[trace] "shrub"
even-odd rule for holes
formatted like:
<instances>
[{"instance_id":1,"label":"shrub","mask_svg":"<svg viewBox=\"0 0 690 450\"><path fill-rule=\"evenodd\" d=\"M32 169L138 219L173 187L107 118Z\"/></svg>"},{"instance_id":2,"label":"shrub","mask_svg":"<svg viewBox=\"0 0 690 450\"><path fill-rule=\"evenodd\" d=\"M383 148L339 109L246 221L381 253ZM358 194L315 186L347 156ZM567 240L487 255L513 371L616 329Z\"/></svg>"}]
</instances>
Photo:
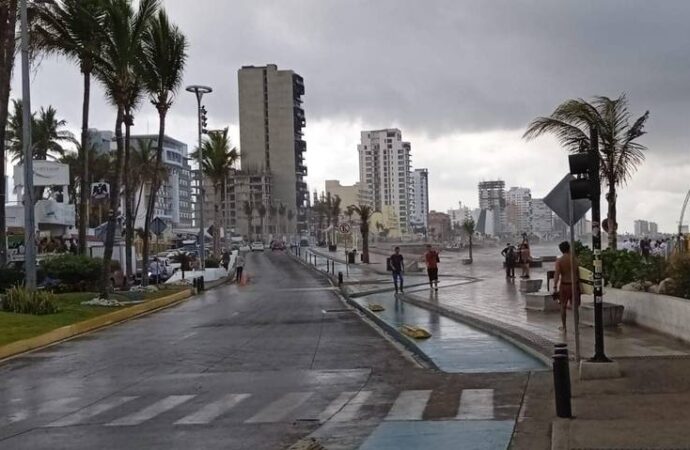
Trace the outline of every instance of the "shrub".
<instances>
[{"instance_id":1,"label":"shrub","mask_svg":"<svg viewBox=\"0 0 690 450\"><path fill-rule=\"evenodd\" d=\"M44 260L41 264L46 276L60 281L60 283L73 290L85 290L96 285L100 278L102 267L102 260L98 258L92 258L84 256L68 254L65 254Z\"/></svg>"},{"instance_id":2,"label":"shrub","mask_svg":"<svg viewBox=\"0 0 690 450\"><path fill-rule=\"evenodd\" d=\"M2 310L9 312L26 314L41 315L57 313L59 311L54 294L48 291L31 291L22 287L16 286L8 289L2 302Z\"/></svg>"},{"instance_id":3,"label":"shrub","mask_svg":"<svg viewBox=\"0 0 690 450\"><path fill-rule=\"evenodd\" d=\"M208 268L219 268L220 266L220 260L216 258L212 257L210 257L206 259L206 262L205 267Z\"/></svg>"},{"instance_id":4,"label":"shrub","mask_svg":"<svg viewBox=\"0 0 690 450\"><path fill-rule=\"evenodd\" d=\"M690 298L690 255L686 254L676 254L672 259L668 269L668 275L673 279L672 290L673 295L685 298Z\"/></svg>"},{"instance_id":5,"label":"shrub","mask_svg":"<svg viewBox=\"0 0 690 450\"><path fill-rule=\"evenodd\" d=\"M624 285L638 281L640 282L647 281L657 284L666 277L667 265L663 257L649 256L646 261L639 253L621 250L604 249L602 253L603 277L607 285L616 288L620 288ZM593 253L590 248L577 241L575 244L575 249L580 265L593 271Z\"/></svg>"}]
</instances>

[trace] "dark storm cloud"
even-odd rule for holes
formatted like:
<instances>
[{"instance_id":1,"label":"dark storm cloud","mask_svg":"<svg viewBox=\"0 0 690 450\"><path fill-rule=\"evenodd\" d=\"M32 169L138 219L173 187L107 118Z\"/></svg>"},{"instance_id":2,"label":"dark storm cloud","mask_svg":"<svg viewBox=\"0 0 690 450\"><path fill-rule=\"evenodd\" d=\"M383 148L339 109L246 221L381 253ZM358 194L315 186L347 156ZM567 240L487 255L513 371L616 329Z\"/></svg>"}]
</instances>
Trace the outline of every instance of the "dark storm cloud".
<instances>
[{"instance_id":1,"label":"dark storm cloud","mask_svg":"<svg viewBox=\"0 0 690 450\"><path fill-rule=\"evenodd\" d=\"M169 0L164 3L190 37L192 46L188 78L208 79L220 89L211 101L236 121L236 69L242 65L274 62L303 74L307 84L306 104L310 118L362 118L364 122L384 126L396 121L406 129L430 134L523 127L533 116L549 113L563 98L628 93L635 113L653 110L650 125L665 144L672 145L685 130L685 105L690 99L690 35L687 31L690 2L608 1L411 1L389 0L367 1L208 1Z\"/></svg>"}]
</instances>

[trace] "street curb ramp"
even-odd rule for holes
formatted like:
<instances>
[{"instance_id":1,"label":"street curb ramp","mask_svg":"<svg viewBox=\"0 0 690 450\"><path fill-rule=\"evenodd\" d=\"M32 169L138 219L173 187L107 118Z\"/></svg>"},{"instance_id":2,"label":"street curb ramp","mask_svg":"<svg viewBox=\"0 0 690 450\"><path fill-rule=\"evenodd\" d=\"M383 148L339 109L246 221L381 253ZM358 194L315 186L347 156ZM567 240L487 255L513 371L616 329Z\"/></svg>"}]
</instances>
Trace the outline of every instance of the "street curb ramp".
<instances>
[{"instance_id":1,"label":"street curb ramp","mask_svg":"<svg viewBox=\"0 0 690 450\"><path fill-rule=\"evenodd\" d=\"M115 311L90 319L61 327L41 335L0 346L0 361L34 350L39 349L69 339L140 316L175 305L190 297L192 293L190 288L179 292Z\"/></svg>"}]
</instances>

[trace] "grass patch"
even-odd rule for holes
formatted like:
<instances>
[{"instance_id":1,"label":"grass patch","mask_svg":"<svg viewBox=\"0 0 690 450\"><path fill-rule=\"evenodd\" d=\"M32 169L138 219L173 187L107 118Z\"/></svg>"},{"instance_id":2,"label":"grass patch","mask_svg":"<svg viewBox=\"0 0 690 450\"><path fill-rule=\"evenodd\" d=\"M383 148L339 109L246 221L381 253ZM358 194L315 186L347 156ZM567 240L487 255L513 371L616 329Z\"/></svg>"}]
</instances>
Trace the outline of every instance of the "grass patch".
<instances>
[{"instance_id":1,"label":"grass patch","mask_svg":"<svg viewBox=\"0 0 690 450\"><path fill-rule=\"evenodd\" d=\"M118 310L126 307L105 307L80 305L82 301L90 300L98 295L95 293L65 293L55 295L61 312L39 316L4 312L0 312L0 346L24 339L34 337L64 326L69 325ZM178 289L168 289L146 294L145 299L150 300L170 295L180 292L183 288ZM121 300L118 296L112 297Z\"/></svg>"}]
</instances>

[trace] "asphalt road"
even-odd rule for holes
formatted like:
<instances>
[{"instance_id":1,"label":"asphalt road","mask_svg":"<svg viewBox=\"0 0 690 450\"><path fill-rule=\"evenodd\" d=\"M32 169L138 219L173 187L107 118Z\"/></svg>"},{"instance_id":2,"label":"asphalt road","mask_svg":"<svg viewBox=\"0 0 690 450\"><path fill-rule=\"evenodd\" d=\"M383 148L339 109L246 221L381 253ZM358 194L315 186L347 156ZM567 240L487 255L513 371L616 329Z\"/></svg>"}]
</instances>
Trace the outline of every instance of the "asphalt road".
<instances>
[{"instance_id":1,"label":"asphalt road","mask_svg":"<svg viewBox=\"0 0 690 450\"><path fill-rule=\"evenodd\" d=\"M329 449L382 448L387 432L380 424L411 423L456 424L464 420L483 425L466 436L492 436L491 424L511 425L517 418L527 378L526 373L446 374L423 369L342 303L325 280L281 253L248 254L245 270L251 278L246 286L229 285L214 289L172 308L5 362L0 367L0 449L283 449L309 434L318 437ZM392 448L405 449L402 441Z\"/></svg>"}]
</instances>

